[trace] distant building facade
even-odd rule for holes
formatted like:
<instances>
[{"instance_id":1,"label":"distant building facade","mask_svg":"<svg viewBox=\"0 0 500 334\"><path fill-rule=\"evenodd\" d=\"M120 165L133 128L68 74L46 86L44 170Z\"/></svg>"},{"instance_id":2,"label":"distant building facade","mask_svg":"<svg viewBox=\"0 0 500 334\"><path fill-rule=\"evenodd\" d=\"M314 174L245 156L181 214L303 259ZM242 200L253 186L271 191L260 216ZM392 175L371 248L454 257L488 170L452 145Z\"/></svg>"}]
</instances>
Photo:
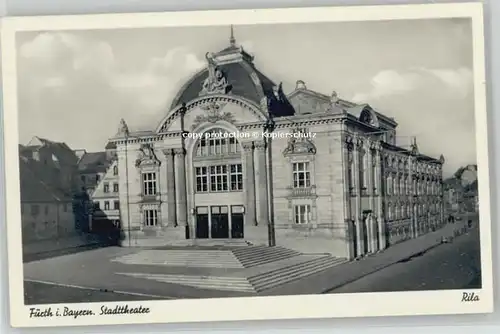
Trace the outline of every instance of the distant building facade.
<instances>
[{"instance_id":1,"label":"distant building facade","mask_svg":"<svg viewBox=\"0 0 500 334\"><path fill-rule=\"evenodd\" d=\"M178 92L168 113L153 131L130 133L125 121L121 122L118 134L109 141L116 146L119 186L120 213L125 245L145 241L165 244L185 239L195 243L203 239L238 239L254 244L268 244L269 240L279 245L305 252L321 252L351 259L381 250L391 245L441 227L444 220L442 178L443 157L433 158L420 153L415 141L409 150L396 145L396 121L376 111L367 104L357 104L340 99L335 92L329 96L309 90L300 79L294 91L286 95L282 88L255 68L254 58L237 45L232 36L229 47L215 54L207 54L207 68L194 75ZM274 134L272 139L262 136L263 132Z\"/></svg>"},{"instance_id":2,"label":"distant building facade","mask_svg":"<svg viewBox=\"0 0 500 334\"><path fill-rule=\"evenodd\" d=\"M92 214L92 231L96 232L109 230L112 227L119 227L120 223L119 185L117 161L113 160L97 185L90 195L90 197L94 205L94 208Z\"/></svg>"},{"instance_id":3,"label":"distant building facade","mask_svg":"<svg viewBox=\"0 0 500 334\"><path fill-rule=\"evenodd\" d=\"M116 159L116 146L112 143L108 143L105 148L105 151L97 152L87 152L84 150L75 151L80 157L78 164L78 169L83 188L88 195L92 203L91 216L89 230L96 232L107 230L112 226L118 226L120 218L119 216L118 179L118 169Z\"/></svg>"}]
</instances>

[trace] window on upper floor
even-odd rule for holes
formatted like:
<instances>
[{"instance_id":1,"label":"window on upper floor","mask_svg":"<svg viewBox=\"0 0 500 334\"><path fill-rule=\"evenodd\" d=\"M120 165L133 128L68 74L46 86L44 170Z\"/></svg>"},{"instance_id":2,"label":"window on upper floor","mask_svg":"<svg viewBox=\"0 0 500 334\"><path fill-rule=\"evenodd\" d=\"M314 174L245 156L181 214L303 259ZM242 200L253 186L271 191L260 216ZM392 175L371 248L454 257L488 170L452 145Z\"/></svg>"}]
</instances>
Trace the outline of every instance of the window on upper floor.
<instances>
[{"instance_id":1,"label":"window on upper floor","mask_svg":"<svg viewBox=\"0 0 500 334\"><path fill-rule=\"evenodd\" d=\"M104 193L109 193L109 185L108 183L104 183L103 189Z\"/></svg>"},{"instance_id":2,"label":"window on upper floor","mask_svg":"<svg viewBox=\"0 0 500 334\"><path fill-rule=\"evenodd\" d=\"M214 192L228 191L228 170L227 165L218 165L216 166L210 166L209 170L210 174L210 190Z\"/></svg>"},{"instance_id":3,"label":"window on upper floor","mask_svg":"<svg viewBox=\"0 0 500 334\"><path fill-rule=\"evenodd\" d=\"M120 208L120 202L118 201L114 201L114 207L113 205L114 210L119 210Z\"/></svg>"},{"instance_id":4,"label":"window on upper floor","mask_svg":"<svg viewBox=\"0 0 500 334\"><path fill-rule=\"evenodd\" d=\"M95 201L94 204L94 210L100 210L100 203L99 201Z\"/></svg>"},{"instance_id":5,"label":"window on upper floor","mask_svg":"<svg viewBox=\"0 0 500 334\"><path fill-rule=\"evenodd\" d=\"M105 201L104 204L104 210L110 210L110 203L109 201Z\"/></svg>"},{"instance_id":6,"label":"window on upper floor","mask_svg":"<svg viewBox=\"0 0 500 334\"><path fill-rule=\"evenodd\" d=\"M113 175L116 175L114 176L118 175L118 166L114 166L113 169Z\"/></svg>"},{"instance_id":7,"label":"window on upper floor","mask_svg":"<svg viewBox=\"0 0 500 334\"><path fill-rule=\"evenodd\" d=\"M143 195L148 196L153 196L157 194L157 176L155 172L145 172L147 173L142 173L142 185Z\"/></svg>"},{"instance_id":8,"label":"window on upper floor","mask_svg":"<svg viewBox=\"0 0 500 334\"><path fill-rule=\"evenodd\" d=\"M205 156L214 156L229 155L238 153L241 151L240 146L237 140L233 137L222 135L228 131L221 129L214 129L205 133L205 136L200 139L196 151L196 156L200 157Z\"/></svg>"},{"instance_id":9,"label":"window on upper floor","mask_svg":"<svg viewBox=\"0 0 500 334\"><path fill-rule=\"evenodd\" d=\"M113 192L117 193L118 191L119 193L119 185L118 183L114 183L113 186Z\"/></svg>"},{"instance_id":10,"label":"window on upper floor","mask_svg":"<svg viewBox=\"0 0 500 334\"><path fill-rule=\"evenodd\" d=\"M293 163L293 187L296 188L306 188L311 186L310 163L308 162L297 162Z\"/></svg>"}]
</instances>

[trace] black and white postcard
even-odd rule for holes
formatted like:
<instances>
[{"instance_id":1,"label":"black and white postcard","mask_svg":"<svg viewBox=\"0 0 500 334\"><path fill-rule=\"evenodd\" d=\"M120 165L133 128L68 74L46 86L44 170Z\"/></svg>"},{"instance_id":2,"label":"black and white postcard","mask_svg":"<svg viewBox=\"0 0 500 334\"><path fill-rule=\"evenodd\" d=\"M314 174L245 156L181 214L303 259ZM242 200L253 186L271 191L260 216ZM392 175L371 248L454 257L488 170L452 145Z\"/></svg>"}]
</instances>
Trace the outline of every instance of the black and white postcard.
<instances>
[{"instance_id":1,"label":"black and white postcard","mask_svg":"<svg viewBox=\"0 0 500 334\"><path fill-rule=\"evenodd\" d=\"M2 54L10 301L12 326L21 327L406 315L491 313L493 304L485 68L482 5L464 4L245 10L5 18L2 27Z\"/></svg>"}]
</instances>

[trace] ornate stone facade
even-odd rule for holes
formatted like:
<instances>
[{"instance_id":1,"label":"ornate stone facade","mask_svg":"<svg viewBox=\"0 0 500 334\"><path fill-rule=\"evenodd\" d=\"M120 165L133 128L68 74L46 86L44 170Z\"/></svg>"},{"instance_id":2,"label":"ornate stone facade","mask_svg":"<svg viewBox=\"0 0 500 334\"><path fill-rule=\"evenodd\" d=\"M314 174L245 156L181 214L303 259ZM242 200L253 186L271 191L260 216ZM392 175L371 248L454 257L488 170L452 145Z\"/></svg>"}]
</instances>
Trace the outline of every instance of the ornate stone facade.
<instances>
[{"instance_id":1,"label":"ornate stone facade","mask_svg":"<svg viewBox=\"0 0 500 334\"><path fill-rule=\"evenodd\" d=\"M151 244L202 243L204 239L239 240L254 244L276 244L305 252L333 254L340 257L353 258L376 252L396 243L440 227L443 221L442 188L442 165L445 159L434 159L419 153L416 143L408 150L395 144L396 122L366 105L358 105L342 99L335 93L326 95L308 90L304 82L299 80L294 91L285 96L281 87L255 70L252 58L232 41L229 47L215 54L207 54L207 69L190 80L181 89L168 113L154 131L137 133L122 130L112 141L117 147L122 225L125 239L124 244Z\"/></svg>"}]
</instances>

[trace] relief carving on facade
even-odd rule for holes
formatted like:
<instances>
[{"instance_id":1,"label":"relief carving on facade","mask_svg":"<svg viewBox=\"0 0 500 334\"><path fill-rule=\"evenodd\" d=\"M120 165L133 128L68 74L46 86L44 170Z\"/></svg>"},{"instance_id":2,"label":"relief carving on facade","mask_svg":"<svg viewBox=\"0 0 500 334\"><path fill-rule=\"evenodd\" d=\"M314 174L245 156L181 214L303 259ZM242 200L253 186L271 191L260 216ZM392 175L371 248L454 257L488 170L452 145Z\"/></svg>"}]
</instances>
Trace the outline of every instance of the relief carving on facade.
<instances>
[{"instance_id":1,"label":"relief carving on facade","mask_svg":"<svg viewBox=\"0 0 500 334\"><path fill-rule=\"evenodd\" d=\"M283 153L284 156L296 154L316 154L317 150L316 147L311 139L307 137L307 133L306 129L301 128L297 128L292 131L292 134L288 141L287 145Z\"/></svg>"},{"instance_id":2,"label":"relief carving on facade","mask_svg":"<svg viewBox=\"0 0 500 334\"><path fill-rule=\"evenodd\" d=\"M235 123L235 118L233 114L229 112L222 112L222 110L227 103L222 103L213 101L209 103L199 107L207 113L203 115L198 115L194 120L191 128L192 130L199 126L200 124L208 122L211 123L215 123L218 121L225 121L231 123Z\"/></svg>"},{"instance_id":3,"label":"relief carving on facade","mask_svg":"<svg viewBox=\"0 0 500 334\"><path fill-rule=\"evenodd\" d=\"M345 138L345 145L348 151L352 151L354 147L353 138L351 135L346 135Z\"/></svg>"},{"instance_id":4,"label":"relief carving on facade","mask_svg":"<svg viewBox=\"0 0 500 334\"><path fill-rule=\"evenodd\" d=\"M228 82L226 76L220 68L216 64L211 53L207 53L205 56L208 64L208 77L204 80L203 84L202 89L199 95L216 94L226 94L230 92L232 87Z\"/></svg>"},{"instance_id":5,"label":"relief carving on facade","mask_svg":"<svg viewBox=\"0 0 500 334\"><path fill-rule=\"evenodd\" d=\"M145 144L142 144L139 150L139 155L137 159L136 158L135 166L137 167L154 166L159 166L161 163L159 159L157 157L155 153L153 145L149 143Z\"/></svg>"}]
</instances>

